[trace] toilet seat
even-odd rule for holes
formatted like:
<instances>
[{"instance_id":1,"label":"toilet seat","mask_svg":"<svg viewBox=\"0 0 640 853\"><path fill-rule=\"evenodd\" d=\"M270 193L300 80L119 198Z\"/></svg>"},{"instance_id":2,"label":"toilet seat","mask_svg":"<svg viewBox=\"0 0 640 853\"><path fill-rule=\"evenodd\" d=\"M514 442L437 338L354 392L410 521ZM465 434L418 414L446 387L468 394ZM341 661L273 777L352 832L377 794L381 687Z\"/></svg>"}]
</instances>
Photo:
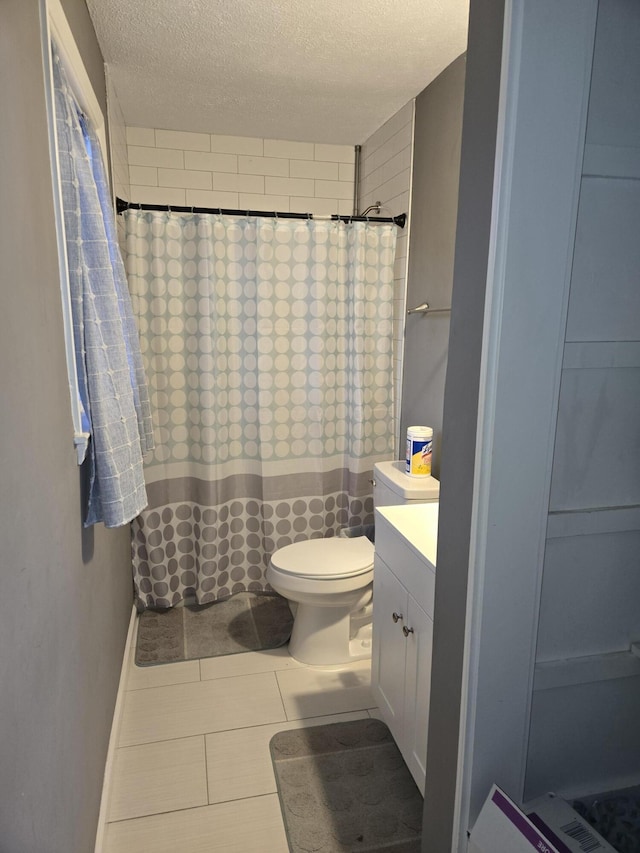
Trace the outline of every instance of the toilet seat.
<instances>
[{"instance_id":1,"label":"toilet seat","mask_svg":"<svg viewBox=\"0 0 640 853\"><path fill-rule=\"evenodd\" d=\"M283 574L311 580L323 580L332 581L357 577L372 570L374 561L374 547L366 536L350 538L339 537L322 539L311 539L291 544L275 551L271 558L271 566Z\"/></svg>"},{"instance_id":2,"label":"toilet seat","mask_svg":"<svg viewBox=\"0 0 640 853\"><path fill-rule=\"evenodd\" d=\"M374 567L374 546L365 536L349 538L335 537L304 540L283 547L273 553L265 576L273 590L297 605L289 647L291 656L309 666L333 666L370 656L370 633L363 639L351 638L351 613L365 608L371 602Z\"/></svg>"}]
</instances>

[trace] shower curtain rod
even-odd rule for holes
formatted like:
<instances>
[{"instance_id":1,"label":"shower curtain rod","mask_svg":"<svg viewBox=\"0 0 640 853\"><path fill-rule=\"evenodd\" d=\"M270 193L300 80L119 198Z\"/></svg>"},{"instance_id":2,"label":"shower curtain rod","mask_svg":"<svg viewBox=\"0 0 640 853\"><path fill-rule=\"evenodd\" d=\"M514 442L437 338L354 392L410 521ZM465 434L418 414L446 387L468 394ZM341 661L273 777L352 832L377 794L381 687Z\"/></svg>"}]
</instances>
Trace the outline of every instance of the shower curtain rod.
<instances>
[{"instance_id":1,"label":"shower curtain rod","mask_svg":"<svg viewBox=\"0 0 640 853\"><path fill-rule=\"evenodd\" d=\"M130 209L161 211L170 211L184 213L194 213L221 214L233 216L246 216L299 219L312 219L351 222L367 222L371 224L382 223L393 223L402 228L406 227L407 213L392 217L381 217L371 218L367 216L340 215L334 214L329 217L318 216L308 213L301 213L214 208L194 206L164 205L145 204L126 201L116 196L116 214L122 214L125 210Z\"/></svg>"}]
</instances>

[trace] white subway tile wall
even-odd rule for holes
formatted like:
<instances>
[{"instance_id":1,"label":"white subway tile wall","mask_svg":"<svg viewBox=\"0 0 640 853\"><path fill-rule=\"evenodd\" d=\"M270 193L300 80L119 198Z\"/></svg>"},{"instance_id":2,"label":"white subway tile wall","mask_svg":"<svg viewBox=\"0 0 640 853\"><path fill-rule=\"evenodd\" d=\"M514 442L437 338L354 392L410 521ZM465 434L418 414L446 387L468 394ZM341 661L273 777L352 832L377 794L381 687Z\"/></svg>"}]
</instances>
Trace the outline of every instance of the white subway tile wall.
<instances>
[{"instance_id":1,"label":"white subway tile wall","mask_svg":"<svg viewBox=\"0 0 640 853\"><path fill-rule=\"evenodd\" d=\"M138 165L154 167L171 168L184 168L184 151L180 150L156 148L128 145L128 154L129 166ZM128 134L129 128L126 129Z\"/></svg>"},{"instance_id":2,"label":"white subway tile wall","mask_svg":"<svg viewBox=\"0 0 640 853\"><path fill-rule=\"evenodd\" d=\"M394 216L405 212L410 215L415 102L411 100L369 138L362 146L360 173L360 213L379 200L382 204L381 215ZM397 246L394 275L394 372L397 451L404 452L399 432L402 379L402 366L406 312L406 289L408 265L408 252L411 221L409 216L408 225L399 235ZM346 164L340 164L340 180L346 175ZM316 145L316 150L328 147Z\"/></svg>"},{"instance_id":3,"label":"white subway tile wall","mask_svg":"<svg viewBox=\"0 0 640 853\"><path fill-rule=\"evenodd\" d=\"M149 166L135 165L131 165L129 168L129 173L130 183L153 186L157 186L158 180L158 169Z\"/></svg>"},{"instance_id":4,"label":"white subway tile wall","mask_svg":"<svg viewBox=\"0 0 640 853\"><path fill-rule=\"evenodd\" d=\"M133 202L267 210L309 213L320 215L340 214L347 215L353 212L354 149L349 146L306 143L292 141L184 132L138 127L126 127L130 179L129 192L119 193Z\"/></svg>"},{"instance_id":5,"label":"white subway tile wall","mask_svg":"<svg viewBox=\"0 0 640 853\"><path fill-rule=\"evenodd\" d=\"M189 189L212 189L212 173L208 171L204 171L183 169L169 169L159 168L157 171L157 185L165 187Z\"/></svg>"}]
</instances>

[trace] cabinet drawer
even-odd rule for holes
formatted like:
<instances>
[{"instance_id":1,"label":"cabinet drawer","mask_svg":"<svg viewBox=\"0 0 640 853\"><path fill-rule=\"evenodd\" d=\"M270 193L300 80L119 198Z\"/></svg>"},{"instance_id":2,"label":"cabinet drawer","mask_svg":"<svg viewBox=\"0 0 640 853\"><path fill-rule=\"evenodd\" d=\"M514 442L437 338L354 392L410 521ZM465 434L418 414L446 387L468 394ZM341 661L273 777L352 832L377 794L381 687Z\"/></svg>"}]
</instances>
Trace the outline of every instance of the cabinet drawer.
<instances>
[{"instance_id":1,"label":"cabinet drawer","mask_svg":"<svg viewBox=\"0 0 640 853\"><path fill-rule=\"evenodd\" d=\"M376 554L382 559L401 582L409 593L429 617L433 619L435 588L435 573L431 566L412 549L392 525L381 516L377 514L376 523L376 539L375 546Z\"/></svg>"}]
</instances>

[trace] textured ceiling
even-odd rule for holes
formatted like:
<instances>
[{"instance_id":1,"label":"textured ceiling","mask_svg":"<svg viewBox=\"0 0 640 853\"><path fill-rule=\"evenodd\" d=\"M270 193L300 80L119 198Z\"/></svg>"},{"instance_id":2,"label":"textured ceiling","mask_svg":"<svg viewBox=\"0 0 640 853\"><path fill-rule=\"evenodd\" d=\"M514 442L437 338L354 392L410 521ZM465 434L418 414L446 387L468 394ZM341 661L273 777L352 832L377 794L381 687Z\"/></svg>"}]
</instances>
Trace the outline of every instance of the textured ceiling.
<instances>
[{"instance_id":1,"label":"textured ceiling","mask_svg":"<svg viewBox=\"0 0 640 853\"><path fill-rule=\"evenodd\" d=\"M86 0L127 124L181 130L345 144L361 143L466 49L468 0Z\"/></svg>"}]
</instances>

